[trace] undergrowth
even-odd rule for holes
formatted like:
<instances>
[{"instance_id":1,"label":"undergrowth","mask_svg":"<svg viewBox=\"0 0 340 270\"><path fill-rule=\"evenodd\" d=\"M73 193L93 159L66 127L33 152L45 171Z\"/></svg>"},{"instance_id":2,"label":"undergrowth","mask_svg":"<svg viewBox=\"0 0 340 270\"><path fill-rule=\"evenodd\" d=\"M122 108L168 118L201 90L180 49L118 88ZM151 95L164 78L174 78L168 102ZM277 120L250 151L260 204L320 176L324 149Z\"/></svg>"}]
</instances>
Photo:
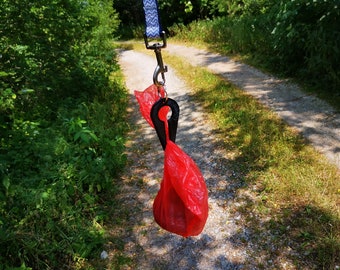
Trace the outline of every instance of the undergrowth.
<instances>
[{"instance_id":1,"label":"undergrowth","mask_svg":"<svg viewBox=\"0 0 340 270\"><path fill-rule=\"evenodd\" d=\"M117 20L109 1L67 1L53 0L29 1L8 1L4 0L0 7L1 24L0 101L0 269L85 269L92 269L87 260L99 256L106 236L103 224L109 217L106 205L115 206L114 196L118 190L114 180L125 165L124 144L127 127L125 117L127 102L127 93L118 75L118 68L112 43L112 32L117 25Z\"/></svg>"},{"instance_id":2,"label":"undergrowth","mask_svg":"<svg viewBox=\"0 0 340 270\"><path fill-rule=\"evenodd\" d=\"M68 98L63 101L58 110L56 119L52 122L29 122L21 123L21 132L7 140L2 139L1 150L8 150L0 155L2 172L0 233L1 245L0 262L4 270L11 266L24 266L36 269L67 269L81 265L89 258L98 256L105 239L105 232L102 225L108 215L101 209L105 203L103 197L113 197L117 189L113 180L125 165L124 146L124 133L127 128L124 120L126 95L121 86L115 82L111 88L101 92L92 100Z\"/></svg>"}]
</instances>

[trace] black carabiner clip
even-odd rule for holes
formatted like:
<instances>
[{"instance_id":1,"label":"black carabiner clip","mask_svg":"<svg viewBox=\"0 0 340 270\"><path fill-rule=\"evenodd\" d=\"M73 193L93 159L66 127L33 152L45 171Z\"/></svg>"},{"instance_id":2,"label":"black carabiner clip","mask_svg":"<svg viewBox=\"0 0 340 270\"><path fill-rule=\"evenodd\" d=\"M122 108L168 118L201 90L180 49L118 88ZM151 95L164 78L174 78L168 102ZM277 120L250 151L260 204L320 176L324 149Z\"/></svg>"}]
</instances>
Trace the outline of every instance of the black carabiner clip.
<instances>
[{"instance_id":1,"label":"black carabiner clip","mask_svg":"<svg viewBox=\"0 0 340 270\"><path fill-rule=\"evenodd\" d=\"M158 114L161 108L165 106L167 106L171 108L171 114L172 112L170 119L167 120L168 126L169 138L173 143L174 141L175 143L178 124L179 114L180 110L178 105L176 101L170 98L161 98L152 107L150 115L155 128L157 134L162 146L163 150L165 150L166 146L166 139L167 141L166 134L165 125L164 121L160 120Z\"/></svg>"}]
</instances>

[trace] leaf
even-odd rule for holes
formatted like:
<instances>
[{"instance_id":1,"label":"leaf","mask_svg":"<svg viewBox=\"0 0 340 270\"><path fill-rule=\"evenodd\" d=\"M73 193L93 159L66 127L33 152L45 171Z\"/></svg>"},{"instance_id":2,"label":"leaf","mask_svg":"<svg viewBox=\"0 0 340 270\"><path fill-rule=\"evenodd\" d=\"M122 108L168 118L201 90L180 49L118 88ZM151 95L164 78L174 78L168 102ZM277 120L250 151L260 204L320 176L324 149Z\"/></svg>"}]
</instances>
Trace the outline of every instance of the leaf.
<instances>
[{"instance_id":1,"label":"leaf","mask_svg":"<svg viewBox=\"0 0 340 270\"><path fill-rule=\"evenodd\" d=\"M92 132L89 132L90 135L93 140L97 142L98 141L98 137Z\"/></svg>"},{"instance_id":2,"label":"leaf","mask_svg":"<svg viewBox=\"0 0 340 270\"><path fill-rule=\"evenodd\" d=\"M82 133L82 131L80 131L75 134L73 140L74 138L74 141L78 140L80 137Z\"/></svg>"},{"instance_id":3,"label":"leaf","mask_svg":"<svg viewBox=\"0 0 340 270\"><path fill-rule=\"evenodd\" d=\"M20 94L27 94L35 92L34 91L34 89L23 89L18 92Z\"/></svg>"},{"instance_id":4,"label":"leaf","mask_svg":"<svg viewBox=\"0 0 340 270\"><path fill-rule=\"evenodd\" d=\"M41 196L42 199L48 199L49 195L49 193L45 191L45 192L42 193Z\"/></svg>"},{"instance_id":5,"label":"leaf","mask_svg":"<svg viewBox=\"0 0 340 270\"><path fill-rule=\"evenodd\" d=\"M10 181L9 177L6 176L3 180L3 184L6 190L7 192L10 186Z\"/></svg>"},{"instance_id":6,"label":"leaf","mask_svg":"<svg viewBox=\"0 0 340 270\"><path fill-rule=\"evenodd\" d=\"M80 136L83 142L84 140L85 143L89 143L90 139L89 141L89 137L87 133L88 132L84 132L82 131L80 135Z\"/></svg>"},{"instance_id":7,"label":"leaf","mask_svg":"<svg viewBox=\"0 0 340 270\"><path fill-rule=\"evenodd\" d=\"M0 77L5 77L11 74L8 73L3 71L2 71L0 71Z\"/></svg>"}]
</instances>

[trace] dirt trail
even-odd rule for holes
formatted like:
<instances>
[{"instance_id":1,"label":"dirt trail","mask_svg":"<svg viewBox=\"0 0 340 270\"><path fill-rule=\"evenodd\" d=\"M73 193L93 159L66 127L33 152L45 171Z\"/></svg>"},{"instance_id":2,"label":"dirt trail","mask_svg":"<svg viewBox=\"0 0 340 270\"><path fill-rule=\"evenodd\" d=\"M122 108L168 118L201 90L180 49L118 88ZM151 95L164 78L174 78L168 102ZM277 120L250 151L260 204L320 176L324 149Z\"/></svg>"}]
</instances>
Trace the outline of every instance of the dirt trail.
<instances>
[{"instance_id":1,"label":"dirt trail","mask_svg":"<svg viewBox=\"0 0 340 270\"><path fill-rule=\"evenodd\" d=\"M205 117L200 108L196 108L194 103L190 101L190 92L182 81L180 81L171 70L166 75L168 88L171 95L179 104L181 110L176 142L183 149L196 161L204 176L211 196L209 201L210 213L205 230L199 237L185 239L160 229L153 219L152 212L152 204L162 178L163 164L163 152L154 130L141 118L135 98L131 96L132 107L131 120L136 124L128 155L131 162L128 172L124 179L131 185L127 185L123 197L128 198L130 204L133 197L133 206L139 209L132 217L131 222L135 224L133 231L127 238L126 250L136 261L139 269L239 269L246 261L246 250L235 247L233 243L227 239L238 232L243 230L242 226L236 225L231 213L225 206L226 202L231 201L234 196L233 191L228 190L230 184L226 180L231 173L223 163L226 158L222 150L216 144L212 135L212 129L206 121ZM132 95L134 90L143 90L152 83L152 76L155 65L155 58L132 51L123 51L120 55L120 63L126 77L126 84ZM133 182L138 178L142 185L134 186Z\"/></svg>"},{"instance_id":2,"label":"dirt trail","mask_svg":"<svg viewBox=\"0 0 340 270\"><path fill-rule=\"evenodd\" d=\"M265 229L268 224L269 220L262 220L253 213L239 210L249 202L257 200L250 187L245 188L240 176L235 173L232 168L237 165L232 162L216 137L216 132L209 123L201 108L191 101L190 90L174 73L171 66L166 74L168 94L178 102L181 110L177 135L176 143L194 159L201 170L206 181L209 192L209 216L205 229L199 237L190 237L186 239L162 230L153 220L152 211L153 200L157 193L162 176L163 166L163 152L155 132L140 115L138 105L133 95L134 90L145 90L152 82L152 75L156 64L155 58L132 50L119 52L119 62L125 75L127 87L131 93L130 118L133 127L127 147L129 164L123 177L124 185L120 198L132 212L128 214L131 230L122 230L121 234L124 239L124 253L136 263L131 269L184 269L297 269L293 264L301 259L295 248L300 243L291 243L289 239L272 234ZM184 48L174 47L169 47L169 51L180 55L179 50L186 57L193 56L190 61L199 65L207 64L212 65L216 60L224 73L245 72L241 67L235 67L234 71L230 71L222 66L226 59L221 57L214 60L207 57L217 57L201 51L190 50L190 55L186 55ZM273 79L266 77L268 81L264 83L267 88L262 95L271 96L270 86ZM246 225L249 220L257 220L259 226L256 232ZM248 83L248 89L258 87L250 80L241 79L243 83ZM313 269L313 266L300 264L300 269ZM200 56L201 61L194 56L193 52ZM292 93L290 99L295 98Z\"/></svg>"}]
</instances>

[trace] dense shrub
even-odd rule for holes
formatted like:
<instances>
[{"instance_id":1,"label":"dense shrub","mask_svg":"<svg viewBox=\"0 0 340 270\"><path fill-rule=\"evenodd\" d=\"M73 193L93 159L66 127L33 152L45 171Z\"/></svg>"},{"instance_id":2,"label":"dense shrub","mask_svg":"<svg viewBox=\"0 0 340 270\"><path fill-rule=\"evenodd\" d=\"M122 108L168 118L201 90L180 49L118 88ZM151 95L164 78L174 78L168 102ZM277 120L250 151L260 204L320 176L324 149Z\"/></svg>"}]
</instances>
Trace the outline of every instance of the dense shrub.
<instances>
[{"instance_id":1,"label":"dense shrub","mask_svg":"<svg viewBox=\"0 0 340 270\"><path fill-rule=\"evenodd\" d=\"M340 60L340 31L339 27L340 21L340 10L339 1L335 0L326 1L320 0L309 0L297 1L281 1L276 19L276 25L272 32L273 38L274 53L277 55L278 59L288 74L293 74L297 71L303 76L309 79L313 79L327 85L334 91L338 91L340 84L340 70L338 64Z\"/></svg>"},{"instance_id":2,"label":"dense shrub","mask_svg":"<svg viewBox=\"0 0 340 270\"><path fill-rule=\"evenodd\" d=\"M105 216L99 209L98 201L103 191L114 191L113 180L125 164L125 158L123 154L125 125L126 94L120 82L108 77L117 69L111 44L113 31L118 27L117 17L112 9L110 1L46 0L32 1L20 0L3 0L0 9L0 53L0 241L0 269L12 269L16 267L23 269L67 269L94 255L103 241L103 231L100 225Z\"/></svg>"},{"instance_id":3,"label":"dense shrub","mask_svg":"<svg viewBox=\"0 0 340 270\"><path fill-rule=\"evenodd\" d=\"M196 42L202 40L221 51L225 53L237 53L249 56L256 64L286 76L291 76L315 88L324 95L329 95L334 99L339 99L340 79L340 69L338 64L340 60L340 32L339 28L340 12L339 0L305 0L301 1L289 0L276 1L263 0L259 1L249 0L235 0L231 1L221 0L215 0L214 3L221 15L211 20L193 22L187 25L175 26L170 27L170 33L174 34L181 39L190 39Z\"/></svg>"}]
</instances>

